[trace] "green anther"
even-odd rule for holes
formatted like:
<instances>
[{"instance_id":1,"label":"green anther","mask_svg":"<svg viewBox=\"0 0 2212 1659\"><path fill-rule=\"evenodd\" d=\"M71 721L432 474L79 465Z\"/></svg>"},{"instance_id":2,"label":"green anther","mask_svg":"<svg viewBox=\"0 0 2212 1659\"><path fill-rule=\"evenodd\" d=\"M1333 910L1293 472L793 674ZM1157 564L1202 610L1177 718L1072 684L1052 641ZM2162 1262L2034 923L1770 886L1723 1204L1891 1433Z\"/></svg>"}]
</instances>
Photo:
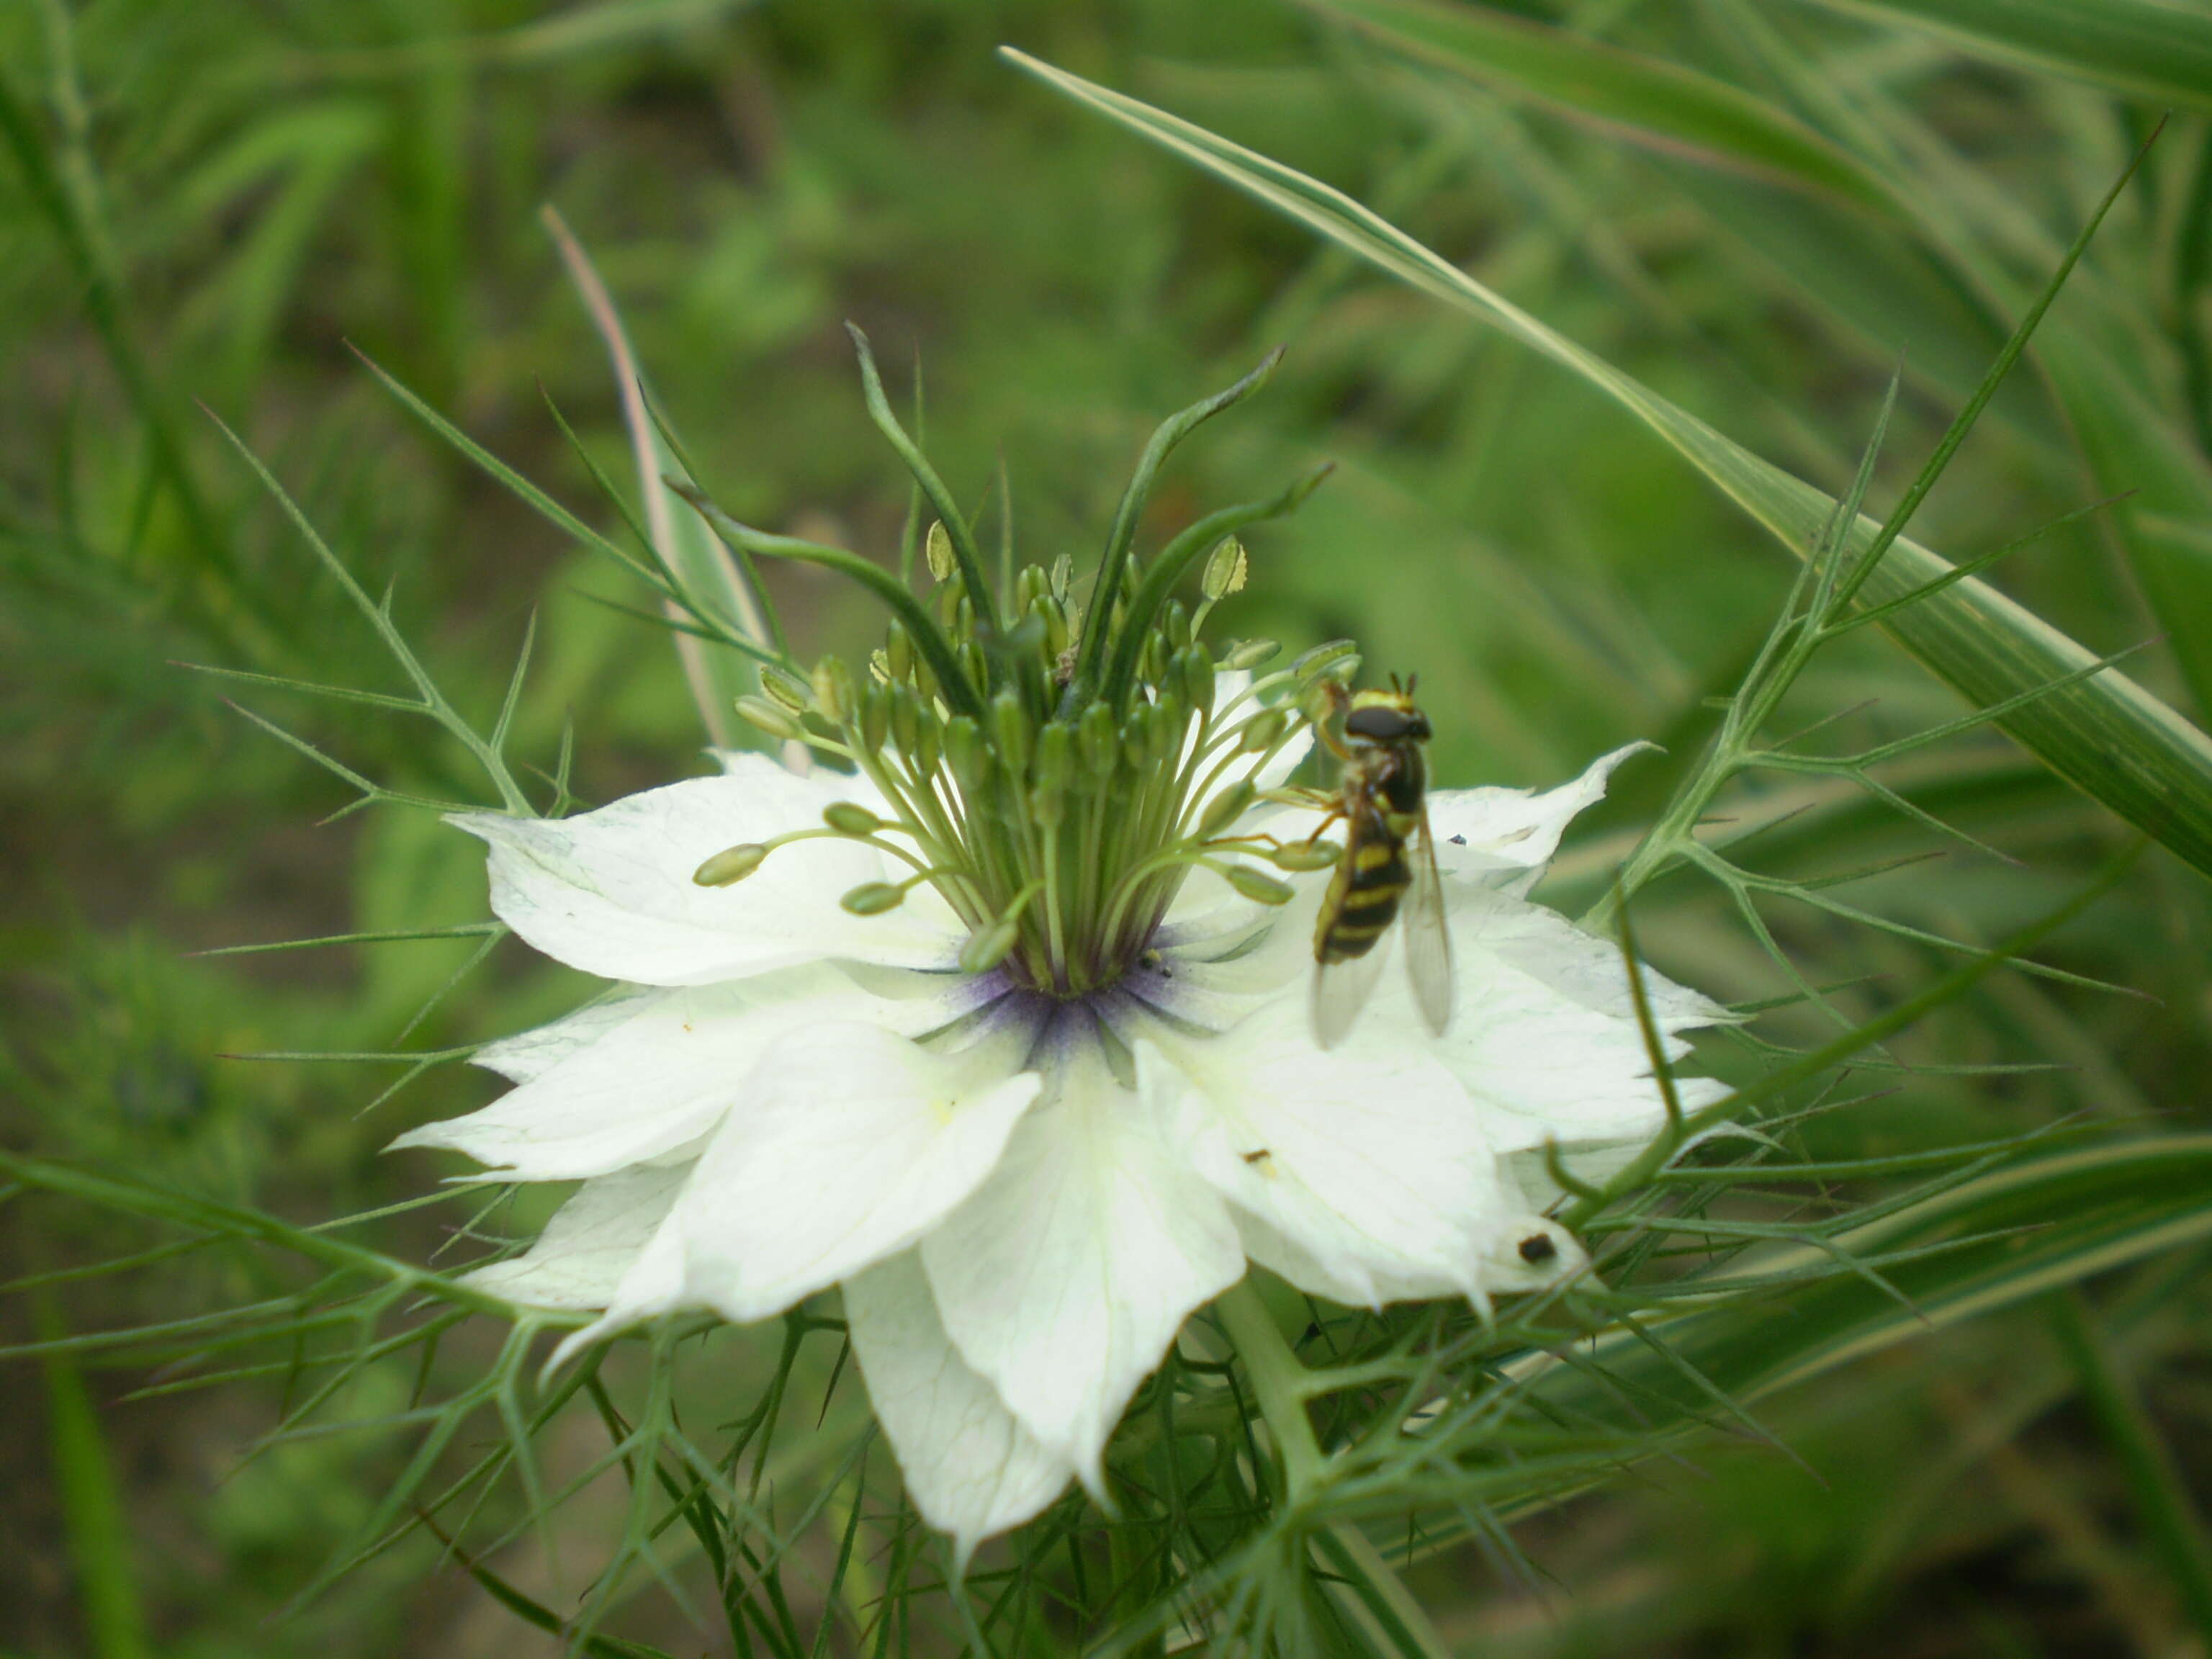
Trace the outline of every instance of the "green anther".
<instances>
[{"instance_id":1,"label":"green anther","mask_svg":"<svg viewBox=\"0 0 2212 1659\"><path fill-rule=\"evenodd\" d=\"M978 723L968 715L957 715L946 722L944 732L944 750L957 781L966 794L973 799L990 780L993 757Z\"/></svg>"},{"instance_id":2,"label":"green anther","mask_svg":"<svg viewBox=\"0 0 2212 1659\"><path fill-rule=\"evenodd\" d=\"M1001 963L1019 938L1018 921L1006 918L972 935L964 945L958 957L958 966L963 973L975 975L990 970Z\"/></svg>"},{"instance_id":3,"label":"green anther","mask_svg":"<svg viewBox=\"0 0 2212 1659\"><path fill-rule=\"evenodd\" d=\"M939 607L940 618L946 628L951 629L956 625L961 601L967 595L963 579L956 574L945 582L939 591Z\"/></svg>"},{"instance_id":4,"label":"green anther","mask_svg":"<svg viewBox=\"0 0 2212 1659\"><path fill-rule=\"evenodd\" d=\"M911 757L919 747L921 726L924 706L920 695L908 686L896 685L890 689L890 727L894 744L901 753Z\"/></svg>"},{"instance_id":5,"label":"green anther","mask_svg":"<svg viewBox=\"0 0 2212 1659\"><path fill-rule=\"evenodd\" d=\"M1249 574L1249 557L1241 542L1233 535L1219 544L1210 556L1201 578L1201 591L1206 600L1212 603L1243 589Z\"/></svg>"},{"instance_id":6,"label":"green anther","mask_svg":"<svg viewBox=\"0 0 2212 1659\"><path fill-rule=\"evenodd\" d=\"M1045 649L1055 662L1071 648L1074 641L1073 627L1066 608L1048 593L1038 600L1036 609L1046 626Z\"/></svg>"},{"instance_id":7,"label":"green anther","mask_svg":"<svg viewBox=\"0 0 2212 1659\"><path fill-rule=\"evenodd\" d=\"M988 684L988 665L984 652L978 642L971 638L964 640L957 647L957 656L963 674L972 686L981 688Z\"/></svg>"},{"instance_id":8,"label":"green anther","mask_svg":"<svg viewBox=\"0 0 2212 1659\"><path fill-rule=\"evenodd\" d=\"M896 908L902 903L906 890L900 885L882 882L870 882L857 886L845 893L840 899L841 907L854 915L869 916L883 914Z\"/></svg>"},{"instance_id":9,"label":"green anther","mask_svg":"<svg viewBox=\"0 0 2212 1659\"><path fill-rule=\"evenodd\" d=\"M1032 564L1024 567L1017 577L1013 607L1017 611L1028 610L1047 592L1045 572L1041 568Z\"/></svg>"},{"instance_id":10,"label":"green anther","mask_svg":"<svg viewBox=\"0 0 2212 1659\"><path fill-rule=\"evenodd\" d=\"M927 567L933 580L944 583L954 574L957 568L957 559L950 534L942 521L933 521L926 538L925 550Z\"/></svg>"},{"instance_id":11,"label":"green anther","mask_svg":"<svg viewBox=\"0 0 2212 1659\"><path fill-rule=\"evenodd\" d=\"M1063 553L1055 559L1049 575L1049 586L1052 596L1065 606L1068 604L1073 573L1073 556Z\"/></svg>"},{"instance_id":12,"label":"green anther","mask_svg":"<svg viewBox=\"0 0 2212 1659\"><path fill-rule=\"evenodd\" d=\"M953 610L951 621L955 638L963 640L972 639L975 633L976 609L971 598L963 592Z\"/></svg>"},{"instance_id":13,"label":"green anther","mask_svg":"<svg viewBox=\"0 0 2212 1659\"><path fill-rule=\"evenodd\" d=\"M852 802L836 802L823 808L823 817L827 826L842 835L858 836L872 836L884 827L883 820L866 808Z\"/></svg>"},{"instance_id":14,"label":"green anther","mask_svg":"<svg viewBox=\"0 0 2212 1659\"><path fill-rule=\"evenodd\" d=\"M1038 735L1031 776L1039 791L1064 789L1073 775L1075 733L1072 726L1063 722L1049 722Z\"/></svg>"},{"instance_id":15,"label":"green anther","mask_svg":"<svg viewBox=\"0 0 2212 1659\"><path fill-rule=\"evenodd\" d=\"M1224 670L1249 671L1272 659L1280 651L1279 641L1265 640L1253 640L1238 644L1222 660L1219 665Z\"/></svg>"},{"instance_id":16,"label":"green anther","mask_svg":"<svg viewBox=\"0 0 2212 1659\"><path fill-rule=\"evenodd\" d=\"M1341 860L1342 849L1337 843L1325 841L1278 845L1265 854L1278 868L1294 872L1308 872L1333 867Z\"/></svg>"},{"instance_id":17,"label":"green anther","mask_svg":"<svg viewBox=\"0 0 2212 1659\"><path fill-rule=\"evenodd\" d=\"M863 746L870 754L881 753L888 738L891 695L888 686L872 684L860 695L860 727Z\"/></svg>"},{"instance_id":18,"label":"green anther","mask_svg":"<svg viewBox=\"0 0 2212 1659\"><path fill-rule=\"evenodd\" d=\"M872 683L879 684L889 683L893 678L888 652L881 647L877 647L870 653L869 666Z\"/></svg>"},{"instance_id":19,"label":"green anther","mask_svg":"<svg viewBox=\"0 0 2212 1659\"><path fill-rule=\"evenodd\" d=\"M1249 808L1256 796L1256 790L1249 779L1241 779L1214 797L1199 819L1194 831L1200 840L1209 840L1227 830Z\"/></svg>"},{"instance_id":20,"label":"green anther","mask_svg":"<svg viewBox=\"0 0 2212 1659\"><path fill-rule=\"evenodd\" d=\"M1244 897L1263 904L1279 906L1288 902L1294 896L1294 890L1288 885L1249 866L1235 864L1225 866L1225 877L1234 890Z\"/></svg>"},{"instance_id":21,"label":"green anther","mask_svg":"<svg viewBox=\"0 0 2212 1659\"><path fill-rule=\"evenodd\" d=\"M1161 623L1162 629L1174 650L1180 651L1189 647L1193 638L1189 611L1179 599L1170 599L1164 608Z\"/></svg>"},{"instance_id":22,"label":"green anther","mask_svg":"<svg viewBox=\"0 0 2212 1659\"><path fill-rule=\"evenodd\" d=\"M764 664L760 668L761 689L767 697L794 715L801 715L813 706L813 693L806 682L775 665Z\"/></svg>"},{"instance_id":23,"label":"green anther","mask_svg":"<svg viewBox=\"0 0 2212 1659\"><path fill-rule=\"evenodd\" d=\"M910 757L918 773L926 777L936 770L941 750L942 728L934 708L924 701L915 742Z\"/></svg>"},{"instance_id":24,"label":"green anther","mask_svg":"<svg viewBox=\"0 0 2212 1659\"><path fill-rule=\"evenodd\" d=\"M787 740L804 738L804 730L799 720L780 705L763 696L745 696L735 699L734 707L739 716L768 735Z\"/></svg>"},{"instance_id":25,"label":"green anther","mask_svg":"<svg viewBox=\"0 0 2212 1659\"><path fill-rule=\"evenodd\" d=\"M834 656L825 656L817 664L812 675L812 686L815 700L825 718L840 727L849 722L855 710L854 689L852 675L841 659Z\"/></svg>"},{"instance_id":26,"label":"green anther","mask_svg":"<svg viewBox=\"0 0 2212 1659\"><path fill-rule=\"evenodd\" d=\"M888 669L888 678L893 681L904 681L911 678L915 665L915 653L911 638L904 626L894 617L887 627L884 650Z\"/></svg>"},{"instance_id":27,"label":"green anther","mask_svg":"<svg viewBox=\"0 0 2212 1659\"><path fill-rule=\"evenodd\" d=\"M754 872L768 856L770 848L763 843L741 843L725 849L701 862L691 878L696 884L704 887L725 887L738 882Z\"/></svg>"},{"instance_id":28,"label":"green anther","mask_svg":"<svg viewBox=\"0 0 2212 1659\"><path fill-rule=\"evenodd\" d=\"M1112 774L1118 758L1119 736L1111 710L1105 704L1094 702L1084 710L1077 726L1078 753L1086 771L1102 779Z\"/></svg>"},{"instance_id":29,"label":"green anther","mask_svg":"<svg viewBox=\"0 0 2212 1659\"><path fill-rule=\"evenodd\" d=\"M1048 830L1057 828L1066 818L1066 795L1063 788L1040 787L1032 791L1030 816L1038 827Z\"/></svg>"},{"instance_id":30,"label":"green anther","mask_svg":"<svg viewBox=\"0 0 2212 1659\"><path fill-rule=\"evenodd\" d=\"M1338 640L1313 647L1293 660L1290 670L1302 688L1310 685L1325 675L1345 675L1357 671L1357 645L1350 640Z\"/></svg>"},{"instance_id":31,"label":"green anther","mask_svg":"<svg viewBox=\"0 0 2212 1659\"><path fill-rule=\"evenodd\" d=\"M1274 746L1281 738L1288 726L1288 715L1282 709L1271 709L1255 715L1245 722L1238 747L1244 752L1262 752Z\"/></svg>"},{"instance_id":32,"label":"green anther","mask_svg":"<svg viewBox=\"0 0 2212 1659\"><path fill-rule=\"evenodd\" d=\"M1121 741L1128 768L1134 772L1142 773L1149 764L1151 710L1147 705L1133 711L1126 725L1121 728Z\"/></svg>"},{"instance_id":33,"label":"green anther","mask_svg":"<svg viewBox=\"0 0 2212 1659\"><path fill-rule=\"evenodd\" d=\"M1212 708L1214 699L1214 671L1211 656L1202 645L1193 645L1178 653L1176 664L1176 678L1186 699L1194 709L1205 710Z\"/></svg>"},{"instance_id":34,"label":"green anther","mask_svg":"<svg viewBox=\"0 0 2212 1659\"><path fill-rule=\"evenodd\" d=\"M1010 772L1019 774L1026 770L1034 735L1032 720L1018 696L1009 690L1000 692L993 701L991 709L994 738L999 758Z\"/></svg>"},{"instance_id":35,"label":"green anther","mask_svg":"<svg viewBox=\"0 0 2212 1659\"><path fill-rule=\"evenodd\" d=\"M1145 682L1158 684L1164 680L1167 666L1172 658L1173 648L1166 635L1156 629L1147 637L1138 661L1138 674Z\"/></svg>"},{"instance_id":36,"label":"green anther","mask_svg":"<svg viewBox=\"0 0 2212 1659\"><path fill-rule=\"evenodd\" d=\"M1150 766L1163 770L1180 762L1183 735L1189 711L1182 697L1171 688L1163 692L1158 702L1152 705L1147 724L1147 750Z\"/></svg>"}]
</instances>

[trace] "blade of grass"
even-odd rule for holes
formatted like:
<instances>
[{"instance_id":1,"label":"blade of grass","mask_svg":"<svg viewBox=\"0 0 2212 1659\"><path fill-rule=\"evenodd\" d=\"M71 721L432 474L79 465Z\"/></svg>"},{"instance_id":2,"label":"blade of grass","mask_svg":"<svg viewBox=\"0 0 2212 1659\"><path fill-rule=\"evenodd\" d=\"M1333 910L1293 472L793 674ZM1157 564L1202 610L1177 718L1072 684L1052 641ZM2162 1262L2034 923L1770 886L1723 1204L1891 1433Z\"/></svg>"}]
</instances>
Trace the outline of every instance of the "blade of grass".
<instances>
[{"instance_id":1,"label":"blade of grass","mask_svg":"<svg viewBox=\"0 0 2212 1659\"><path fill-rule=\"evenodd\" d=\"M143 1659L150 1653L145 1620L137 1595L130 1538L100 1425L76 1362L66 1352L52 1352L41 1356L48 1416L48 1443L90 1659ZM42 1342L61 1341L64 1329L49 1296L42 1292L35 1298L35 1321Z\"/></svg>"}]
</instances>

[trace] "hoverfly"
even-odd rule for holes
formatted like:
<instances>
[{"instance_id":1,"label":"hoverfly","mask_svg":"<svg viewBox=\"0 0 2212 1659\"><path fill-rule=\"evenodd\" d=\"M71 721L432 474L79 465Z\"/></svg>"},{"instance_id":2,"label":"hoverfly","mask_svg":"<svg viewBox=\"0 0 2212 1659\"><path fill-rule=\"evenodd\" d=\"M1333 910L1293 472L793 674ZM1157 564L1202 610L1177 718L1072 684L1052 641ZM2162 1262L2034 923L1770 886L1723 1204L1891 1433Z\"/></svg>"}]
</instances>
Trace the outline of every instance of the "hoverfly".
<instances>
[{"instance_id":1,"label":"hoverfly","mask_svg":"<svg viewBox=\"0 0 2212 1659\"><path fill-rule=\"evenodd\" d=\"M1342 1039L1375 990L1387 951L1378 949L1403 904L1406 961L1416 1001L1431 1031L1441 1036L1449 1024L1453 1006L1452 967L1439 871L1425 810L1427 719L1413 702L1413 681L1400 689L1394 679L1392 690L1349 692L1331 682L1331 701L1343 713L1341 740L1321 727L1322 739L1344 764L1338 789L1314 838L1340 818L1346 824L1342 855L1331 878L1316 928L1310 1014L1315 1040L1325 1050Z\"/></svg>"}]
</instances>

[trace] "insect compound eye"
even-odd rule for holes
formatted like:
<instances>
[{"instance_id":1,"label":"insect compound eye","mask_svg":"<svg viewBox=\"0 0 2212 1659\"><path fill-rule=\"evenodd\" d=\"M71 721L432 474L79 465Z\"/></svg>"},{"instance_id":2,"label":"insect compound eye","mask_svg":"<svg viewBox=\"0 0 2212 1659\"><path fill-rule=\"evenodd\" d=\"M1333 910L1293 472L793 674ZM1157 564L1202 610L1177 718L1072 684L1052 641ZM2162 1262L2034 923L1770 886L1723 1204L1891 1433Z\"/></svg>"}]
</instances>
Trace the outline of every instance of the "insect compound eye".
<instances>
[{"instance_id":1,"label":"insect compound eye","mask_svg":"<svg viewBox=\"0 0 2212 1659\"><path fill-rule=\"evenodd\" d=\"M1522 1239L1517 1247L1517 1253L1522 1261L1531 1265L1538 1265L1552 1260L1558 1255L1558 1245L1548 1234L1536 1233Z\"/></svg>"},{"instance_id":2,"label":"insect compound eye","mask_svg":"<svg viewBox=\"0 0 2212 1659\"><path fill-rule=\"evenodd\" d=\"M1390 706L1376 704L1354 709L1346 719L1345 730L1346 734L1381 741L1389 741L1407 736L1414 724L1419 723L1422 728L1420 735L1425 735L1425 721L1416 714L1410 722L1406 714Z\"/></svg>"}]
</instances>

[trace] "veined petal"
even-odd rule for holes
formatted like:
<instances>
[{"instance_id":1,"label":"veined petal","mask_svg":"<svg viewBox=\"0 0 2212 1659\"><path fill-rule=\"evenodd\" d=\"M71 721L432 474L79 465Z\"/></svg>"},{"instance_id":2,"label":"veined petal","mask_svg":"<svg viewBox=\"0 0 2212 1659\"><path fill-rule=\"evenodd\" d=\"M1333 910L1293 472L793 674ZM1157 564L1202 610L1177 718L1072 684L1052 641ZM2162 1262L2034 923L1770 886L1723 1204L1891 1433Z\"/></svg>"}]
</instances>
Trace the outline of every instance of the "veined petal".
<instances>
[{"instance_id":1,"label":"veined petal","mask_svg":"<svg viewBox=\"0 0 2212 1659\"><path fill-rule=\"evenodd\" d=\"M462 1278L465 1285L525 1305L565 1310L603 1309L667 1214L690 1172L686 1166L641 1165L585 1182L556 1212L527 1253L473 1271Z\"/></svg>"},{"instance_id":2,"label":"veined petal","mask_svg":"<svg viewBox=\"0 0 2212 1659\"><path fill-rule=\"evenodd\" d=\"M988 1382L968 1365L945 1333L926 1273L916 1254L908 1250L846 1281L843 1298L850 1337L878 1419L891 1442L908 1492L925 1522L955 1538L957 1573L981 1539L1025 1522L1054 1502L1074 1474L1072 1462L1047 1450L1006 1408Z\"/></svg>"},{"instance_id":3,"label":"veined petal","mask_svg":"<svg viewBox=\"0 0 2212 1659\"><path fill-rule=\"evenodd\" d=\"M1036 1073L1015 1070L1026 1056L1027 1030L1007 1030L958 1052L939 1055L867 1024L819 1025L784 1039L763 1060L742 1109L731 1115L711 1140L676 1212L684 1263L684 1299L739 1322L763 1317L911 1246L982 1183L1042 1085Z\"/></svg>"},{"instance_id":4,"label":"veined petal","mask_svg":"<svg viewBox=\"0 0 2212 1659\"><path fill-rule=\"evenodd\" d=\"M1520 893L1531 886L1555 851L1569 822L1604 796L1609 776L1625 760L1655 745L1638 741L1601 757L1574 781L1543 793L1492 787L1458 790L1431 790L1427 796L1427 812L1441 866L1446 874L1467 877Z\"/></svg>"},{"instance_id":5,"label":"veined petal","mask_svg":"<svg viewBox=\"0 0 2212 1659\"><path fill-rule=\"evenodd\" d=\"M1455 951L1480 952L1547 986L1572 1003L1619 1019L1635 1020L1634 1000L1620 944L1583 931L1554 910L1494 890L1455 883L1449 896L1448 922ZM1645 963L1641 975L1647 1004L1656 1023L1667 1032L1736 1022L1738 1017L1725 1006L1659 974Z\"/></svg>"},{"instance_id":6,"label":"veined petal","mask_svg":"<svg viewBox=\"0 0 2212 1659\"><path fill-rule=\"evenodd\" d=\"M1484 1285L1474 1243L1479 1228L1522 1206L1501 1181L1480 1113L1450 1071L1398 1030L1362 1023L1337 1048L1316 1051L1310 1036L1303 997L1280 997L1221 1036L1193 1040L1161 1025L1136 1045L1140 1079L1178 1103L1186 1152L1200 1174L1255 1225L1244 1233L1252 1256L1305 1288L1353 1305L1452 1292L1478 1295Z\"/></svg>"},{"instance_id":7,"label":"veined petal","mask_svg":"<svg viewBox=\"0 0 2212 1659\"><path fill-rule=\"evenodd\" d=\"M863 988L836 967L817 964L744 981L657 991L593 1005L532 1035L522 1047L532 1075L518 1088L475 1114L416 1128L392 1143L394 1149L431 1146L461 1152L503 1173L532 1182L596 1176L677 1152L708 1133L747 1092L750 1078L771 1045L828 1024L857 1021L904 1036L935 1030L963 1014L993 988L988 981L883 969L870 975L876 987L895 980L897 995Z\"/></svg>"},{"instance_id":8,"label":"veined petal","mask_svg":"<svg viewBox=\"0 0 2212 1659\"><path fill-rule=\"evenodd\" d=\"M985 1183L923 1241L921 1253L945 1328L968 1364L985 1378L1043 1448L1069 1462L1094 1492L1101 1488L1103 1446L1138 1383L1156 1366L1187 1315L1235 1281L1245 1271L1242 1249L1224 1204L1169 1142L1152 1103L1121 1086L1108 1069L1094 1032L1065 1033L1043 1065L1052 1096L1029 1112Z\"/></svg>"},{"instance_id":9,"label":"veined petal","mask_svg":"<svg viewBox=\"0 0 2212 1659\"><path fill-rule=\"evenodd\" d=\"M658 988L624 985L611 988L608 993L550 1024L486 1043L471 1056L471 1064L489 1069L515 1085L530 1082L637 1013L636 1004L664 994Z\"/></svg>"},{"instance_id":10,"label":"veined petal","mask_svg":"<svg viewBox=\"0 0 2212 1659\"><path fill-rule=\"evenodd\" d=\"M706 983L836 957L914 968L945 968L955 959L963 935L903 910L867 919L848 915L836 902L851 887L884 878L884 859L872 848L840 837L808 841L778 849L753 874L727 888L700 888L691 878L699 864L722 849L820 825L823 807L853 795L852 781L821 772L800 780L763 757L745 756L724 776L696 779L624 798L595 811L562 820L528 819L488 813L456 814L450 820L489 844L492 909L533 947L575 968L615 980L665 986Z\"/></svg>"}]
</instances>

